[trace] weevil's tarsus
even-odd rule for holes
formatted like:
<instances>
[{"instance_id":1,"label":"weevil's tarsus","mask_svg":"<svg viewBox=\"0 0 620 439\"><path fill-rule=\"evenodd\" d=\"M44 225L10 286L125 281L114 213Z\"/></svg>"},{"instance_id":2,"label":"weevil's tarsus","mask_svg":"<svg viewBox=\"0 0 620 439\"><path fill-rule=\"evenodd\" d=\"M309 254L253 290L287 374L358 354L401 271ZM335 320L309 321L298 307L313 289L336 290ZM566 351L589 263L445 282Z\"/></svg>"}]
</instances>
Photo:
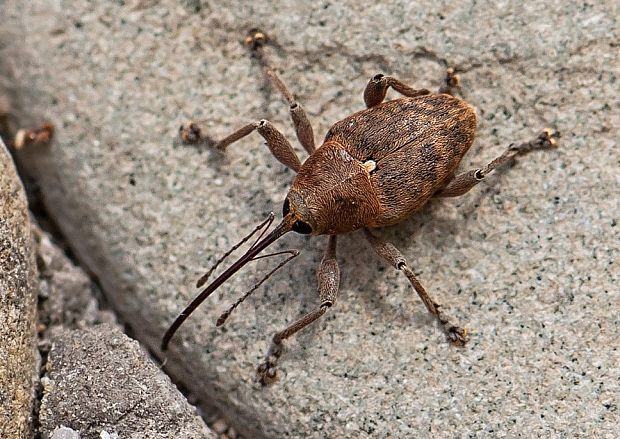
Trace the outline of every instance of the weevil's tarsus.
<instances>
[{"instance_id":1,"label":"weevil's tarsus","mask_svg":"<svg viewBox=\"0 0 620 439\"><path fill-rule=\"evenodd\" d=\"M264 385L270 384L277 380L277 362L283 351L283 341L315 321L321 317L336 301L339 288L340 276L340 272L336 257L336 243L337 239L335 235L331 235L317 274L320 306L303 316L283 330L276 333L273 337L269 348L264 360L257 368L257 378L260 383Z\"/></svg>"},{"instance_id":2,"label":"weevil's tarsus","mask_svg":"<svg viewBox=\"0 0 620 439\"><path fill-rule=\"evenodd\" d=\"M161 349L165 351L172 337L178 329L197 307L227 280L249 262L253 260L259 253L275 241L285 234L291 231L297 219L292 213L285 216L279 224L264 238L238 259L203 290L177 317L166 332L162 340Z\"/></svg>"},{"instance_id":3,"label":"weevil's tarsus","mask_svg":"<svg viewBox=\"0 0 620 439\"><path fill-rule=\"evenodd\" d=\"M255 242L251 245L250 250L255 247L258 242L264 235L274 221L275 215L272 211L266 220L255 227L255 229L233 246L219 259L215 263L196 283L196 288L199 288L203 286L215 270L229 255L241 246L260 230L262 231Z\"/></svg>"},{"instance_id":4,"label":"weevil's tarsus","mask_svg":"<svg viewBox=\"0 0 620 439\"><path fill-rule=\"evenodd\" d=\"M456 197L464 194L470 190L475 186L494 170L499 168L511 162L517 157L528 153L535 150L552 148L556 147L560 134L558 131L547 128L542 131L536 138L531 141L522 143L518 145L512 145L502 154L493 160L483 168L470 170L457 175L451 180L447 182L446 186L436 193L434 197Z\"/></svg>"},{"instance_id":5,"label":"weevil's tarsus","mask_svg":"<svg viewBox=\"0 0 620 439\"><path fill-rule=\"evenodd\" d=\"M392 244L382 240L373 235L368 229L364 229L365 237L377 254L387 261L388 263L404 273L415 291L416 291L430 313L437 318L446 333L448 338L453 344L461 346L467 342L468 331L454 322L455 321L443 311L441 305L432 298L424 288L408 265L406 260L402 253Z\"/></svg>"},{"instance_id":6,"label":"weevil's tarsus","mask_svg":"<svg viewBox=\"0 0 620 439\"><path fill-rule=\"evenodd\" d=\"M271 123L265 119L245 125L221 140L216 141L204 135L199 125L193 121L188 121L182 124L179 129L179 136L184 144L191 145L198 145L224 152L228 146L240 140L255 131L259 133L265 141L267 146L276 159L291 169L296 172L300 169L301 163L291 145L281 132L275 128Z\"/></svg>"},{"instance_id":7,"label":"weevil's tarsus","mask_svg":"<svg viewBox=\"0 0 620 439\"><path fill-rule=\"evenodd\" d=\"M13 143L13 147L18 150L30 145L46 145L50 143L54 135L55 128L51 123L45 122L39 127L32 129L21 129L16 132Z\"/></svg>"},{"instance_id":8,"label":"weevil's tarsus","mask_svg":"<svg viewBox=\"0 0 620 439\"><path fill-rule=\"evenodd\" d=\"M240 304L246 299L276 272L293 259L299 255L299 250L286 250L265 255L257 256L252 259L254 261L260 259L271 257L284 254L289 254L289 257L280 262L277 266L268 273L258 282L234 303L224 312L220 316L217 321L216 326L222 326L233 311Z\"/></svg>"},{"instance_id":9,"label":"weevil's tarsus","mask_svg":"<svg viewBox=\"0 0 620 439\"><path fill-rule=\"evenodd\" d=\"M261 30L257 28L253 28L249 30L247 35L244 40L244 44L245 44L255 50L261 47L270 41L266 33Z\"/></svg>"},{"instance_id":10,"label":"weevil's tarsus","mask_svg":"<svg viewBox=\"0 0 620 439\"><path fill-rule=\"evenodd\" d=\"M456 91L461 91L460 76L456 72L456 70L452 67L446 68L446 74L440 87L439 88L438 93L448 94L454 96Z\"/></svg>"},{"instance_id":11,"label":"weevil's tarsus","mask_svg":"<svg viewBox=\"0 0 620 439\"><path fill-rule=\"evenodd\" d=\"M179 128L179 136L184 144L193 145L198 144L203 139L201 129L198 124L193 121L185 121Z\"/></svg>"},{"instance_id":12,"label":"weevil's tarsus","mask_svg":"<svg viewBox=\"0 0 620 439\"><path fill-rule=\"evenodd\" d=\"M271 384L277 381L277 362L284 350L283 341L284 340L321 317L326 312L329 307L327 304L312 311L301 318L282 331L274 335L268 351L263 362L257 367L257 380L263 385Z\"/></svg>"}]
</instances>

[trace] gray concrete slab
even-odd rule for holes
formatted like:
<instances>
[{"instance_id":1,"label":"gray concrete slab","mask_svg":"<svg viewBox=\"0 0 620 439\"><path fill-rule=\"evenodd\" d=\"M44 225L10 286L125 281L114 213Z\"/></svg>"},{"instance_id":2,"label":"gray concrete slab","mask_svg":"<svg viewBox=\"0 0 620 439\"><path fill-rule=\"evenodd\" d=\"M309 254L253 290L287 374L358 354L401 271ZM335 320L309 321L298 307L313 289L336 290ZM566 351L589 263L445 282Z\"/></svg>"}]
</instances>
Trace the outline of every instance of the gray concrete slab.
<instances>
[{"instance_id":1,"label":"gray concrete slab","mask_svg":"<svg viewBox=\"0 0 620 439\"><path fill-rule=\"evenodd\" d=\"M218 406L242 433L255 437L565 436L618 436L619 353L616 347L618 292L618 157L617 146L618 6L606 1L579 5L549 2L531 4L462 2L450 6L431 2L228 2L225 7L199 2L71 2L64 5L39 0L28 3L5 1L6 27L1 31L3 70L12 74L17 116L26 123L46 116L58 126L55 144L46 151L24 151L20 161L38 178L49 209L81 259L98 276L112 303L142 341L155 349L167 325L195 294L193 283L210 264L271 211L279 211L293 174L271 158L256 134L237 144L223 157L174 144L178 125L188 118L207 119L206 131L216 139L249 122L266 117L294 139L285 104L260 78L260 68L240 42L249 27L259 26L275 37L279 49L269 49L285 80L308 110L319 140L332 123L363 107L361 93L370 75L387 72L419 87L437 88L446 65L461 70L464 97L479 110L478 139L463 162L463 169L484 164L511 143L529 139L545 126L557 127L563 134L560 150L533 154L462 198L432 202L413 218L379 234L403 249L425 286L473 331L465 349L451 348L400 275L377 260L358 233L340 240L342 287L338 303L325 319L292 341L283 359L281 382L265 389L254 383L254 368L267 348L269 335L316 304L315 273L326 239L289 236L277 248L302 247L303 254L242 305L221 330L214 327L215 318L269 265L260 263L233 279L190 319L173 343L168 366L207 405Z\"/></svg>"}]
</instances>

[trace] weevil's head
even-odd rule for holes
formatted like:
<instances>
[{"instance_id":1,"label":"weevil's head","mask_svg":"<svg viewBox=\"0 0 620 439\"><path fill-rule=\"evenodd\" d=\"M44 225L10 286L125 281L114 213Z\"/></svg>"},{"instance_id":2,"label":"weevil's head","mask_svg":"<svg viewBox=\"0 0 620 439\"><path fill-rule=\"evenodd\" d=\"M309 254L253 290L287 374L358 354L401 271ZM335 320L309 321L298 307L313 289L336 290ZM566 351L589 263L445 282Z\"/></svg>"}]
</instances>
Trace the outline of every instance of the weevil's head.
<instances>
[{"instance_id":1,"label":"weevil's head","mask_svg":"<svg viewBox=\"0 0 620 439\"><path fill-rule=\"evenodd\" d=\"M314 230L318 230L316 222L307 207L302 197L297 192L290 192L284 202L282 212L284 218L290 217L291 230L297 233L304 234L317 234Z\"/></svg>"}]
</instances>

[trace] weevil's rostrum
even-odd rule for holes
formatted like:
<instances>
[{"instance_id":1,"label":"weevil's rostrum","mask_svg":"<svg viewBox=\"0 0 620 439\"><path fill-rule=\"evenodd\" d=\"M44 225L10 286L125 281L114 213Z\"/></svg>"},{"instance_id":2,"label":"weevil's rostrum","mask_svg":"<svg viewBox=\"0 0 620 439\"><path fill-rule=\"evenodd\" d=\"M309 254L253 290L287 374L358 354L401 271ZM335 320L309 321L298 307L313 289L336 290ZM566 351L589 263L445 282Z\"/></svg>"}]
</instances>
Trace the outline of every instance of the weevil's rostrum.
<instances>
[{"instance_id":1,"label":"weevil's rostrum","mask_svg":"<svg viewBox=\"0 0 620 439\"><path fill-rule=\"evenodd\" d=\"M233 310L277 270L298 255L296 250L281 251L268 255L259 255L269 245L290 231L303 234L330 235L318 272L319 305L275 335L264 361L258 368L258 380L265 385L277 379L276 364L282 353L283 341L319 318L335 304L339 287L340 273L336 257L336 236L363 228L365 238L374 251L396 269L403 273L428 310L442 327L451 343L462 345L467 341L468 331L445 313L442 307L422 286L402 253L393 245L378 238L369 229L398 224L434 197L455 197L466 193L495 169L530 151L556 146L559 133L547 128L531 141L511 146L484 167L456 173L458 166L474 140L477 122L474 108L451 93L460 86L458 75L450 68L438 93L413 88L395 78L379 74L372 77L364 90L365 109L353 114L334 124L328 132L322 145L315 149L313 131L306 113L266 61L263 46L269 41L263 32L253 30L246 41L263 65L265 75L272 85L288 102L291 118L299 141L309 155L302 164L289 142L269 121L263 120L246 125L218 142L213 142L192 122L181 126L180 136L187 143L207 145L223 151L230 145L255 131L262 136L274 157L297 174L283 205L283 219L271 232L266 233L274 219L273 214L223 256L196 284L200 288L231 252L257 234L258 238L240 258L201 291L170 326L162 340L162 350L166 348L177 329L203 301L247 263L258 258L289 254L286 258L224 312L217 321L218 326L224 323ZM384 102L388 89L392 89L405 97Z\"/></svg>"}]
</instances>

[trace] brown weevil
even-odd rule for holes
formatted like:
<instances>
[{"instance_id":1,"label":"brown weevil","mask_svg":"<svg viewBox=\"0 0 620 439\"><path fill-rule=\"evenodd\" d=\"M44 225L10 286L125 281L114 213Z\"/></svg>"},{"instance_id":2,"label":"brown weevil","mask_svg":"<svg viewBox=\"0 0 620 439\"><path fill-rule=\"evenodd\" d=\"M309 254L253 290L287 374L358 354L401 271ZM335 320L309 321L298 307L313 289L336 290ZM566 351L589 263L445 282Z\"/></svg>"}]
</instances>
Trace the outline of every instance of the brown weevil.
<instances>
[{"instance_id":1,"label":"brown weevil","mask_svg":"<svg viewBox=\"0 0 620 439\"><path fill-rule=\"evenodd\" d=\"M286 99L298 139L310 156L302 164L288 141L269 121L263 120L245 126L217 143L209 140L193 122L183 125L180 130L181 138L187 143L204 143L222 151L234 142L256 131L263 137L271 153L281 162L297 174L283 204L283 220L264 237L273 220L273 214L220 259L211 270L198 281L197 287L201 287L216 267L234 250L260 231L259 235L249 250L203 290L176 319L162 338L163 351L178 328L198 305L248 262L277 254L290 254L287 258L221 315L217 322L219 327L235 308L274 272L299 254L294 250L259 256L264 249L288 232L329 236L326 250L318 271L319 306L274 335L265 359L258 369L258 378L263 385L276 379L276 363L282 352L283 341L322 316L336 302L340 277L336 254L336 236L361 229L374 251L398 270L402 271L429 311L441 325L452 343L462 346L467 340L467 330L457 324L444 312L442 307L422 286L402 254L395 246L376 237L370 229L398 224L419 209L432 197L455 197L465 194L495 169L531 150L556 146L559 133L547 128L532 141L512 146L484 167L457 174L456 170L474 140L477 120L474 108L450 92L460 84L454 69L448 69L447 78L437 94L424 89L415 89L392 77L379 74L372 77L367 85L363 96L367 108L347 117L333 125L326 135L322 145L315 149L313 131L305 112L266 61L263 49L268 37L260 31L253 31L245 41L263 64L266 76L274 88ZM405 97L384 102L389 87Z\"/></svg>"}]
</instances>

